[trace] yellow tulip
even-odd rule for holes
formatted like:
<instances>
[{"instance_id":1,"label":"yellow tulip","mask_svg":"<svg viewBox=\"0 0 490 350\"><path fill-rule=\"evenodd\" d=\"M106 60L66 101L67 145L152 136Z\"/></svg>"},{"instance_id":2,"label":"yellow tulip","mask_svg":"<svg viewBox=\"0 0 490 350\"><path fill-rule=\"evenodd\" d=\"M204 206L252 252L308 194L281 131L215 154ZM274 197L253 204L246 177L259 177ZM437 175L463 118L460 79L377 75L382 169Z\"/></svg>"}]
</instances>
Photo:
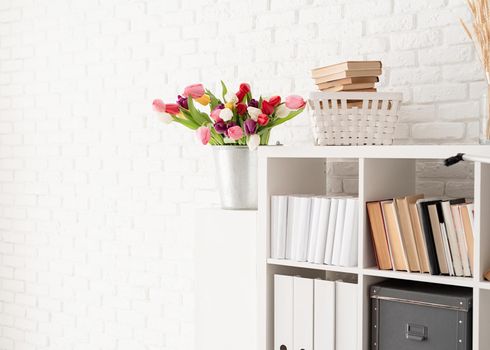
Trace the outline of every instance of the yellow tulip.
<instances>
[{"instance_id":1,"label":"yellow tulip","mask_svg":"<svg viewBox=\"0 0 490 350\"><path fill-rule=\"evenodd\" d=\"M195 99L197 102L204 106L208 105L210 103L210 99L209 95L205 94L204 94L200 97Z\"/></svg>"},{"instance_id":2,"label":"yellow tulip","mask_svg":"<svg viewBox=\"0 0 490 350\"><path fill-rule=\"evenodd\" d=\"M231 109L233 109L234 105L232 102L229 102L225 104L225 107Z\"/></svg>"}]
</instances>

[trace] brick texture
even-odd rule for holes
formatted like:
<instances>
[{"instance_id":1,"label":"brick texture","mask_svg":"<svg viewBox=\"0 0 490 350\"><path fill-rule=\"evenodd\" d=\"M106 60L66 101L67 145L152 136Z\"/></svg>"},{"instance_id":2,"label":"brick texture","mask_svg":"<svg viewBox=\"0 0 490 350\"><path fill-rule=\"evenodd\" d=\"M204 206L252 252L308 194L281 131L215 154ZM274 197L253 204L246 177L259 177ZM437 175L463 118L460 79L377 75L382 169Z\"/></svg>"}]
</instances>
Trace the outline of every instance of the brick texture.
<instances>
[{"instance_id":1,"label":"brick texture","mask_svg":"<svg viewBox=\"0 0 490 350\"><path fill-rule=\"evenodd\" d=\"M187 85L201 80L210 89L218 89L221 78L234 87L245 80L264 95L297 93L305 96L314 88L309 69L344 59L380 59L386 65L380 89L404 91L405 97L397 143L475 142L479 101L485 87L475 52L459 25L458 17L468 18L464 0L370 0L342 1L296 0L292 1L268 0L229 1L219 0L51 0L0 0L0 349L188 350L193 348L193 208L218 203L210 149L197 146L191 133L175 125L163 126L151 112L150 103L157 96L169 101ZM435 162L419 162L419 189L429 194L458 196L471 194L472 172L467 165L448 171ZM357 192L357 166L346 162L330 165L329 191L353 193ZM272 142L279 140L286 144L311 144L307 113L273 132Z\"/></svg>"}]
</instances>

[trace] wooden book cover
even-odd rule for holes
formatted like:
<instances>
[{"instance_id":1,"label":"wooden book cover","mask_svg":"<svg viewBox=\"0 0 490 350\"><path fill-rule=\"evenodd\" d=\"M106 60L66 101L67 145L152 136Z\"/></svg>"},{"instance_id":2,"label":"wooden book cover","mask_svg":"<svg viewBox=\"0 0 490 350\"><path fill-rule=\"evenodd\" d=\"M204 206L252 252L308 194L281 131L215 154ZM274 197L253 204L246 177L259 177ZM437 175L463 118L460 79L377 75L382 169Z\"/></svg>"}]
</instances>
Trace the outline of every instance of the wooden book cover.
<instances>
[{"instance_id":1,"label":"wooden book cover","mask_svg":"<svg viewBox=\"0 0 490 350\"><path fill-rule=\"evenodd\" d=\"M312 70L312 77L317 78L322 76L329 75L337 73L348 70L364 70L381 69L382 65L381 61L348 61L340 63L323 67L316 68Z\"/></svg>"},{"instance_id":2,"label":"wooden book cover","mask_svg":"<svg viewBox=\"0 0 490 350\"><path fill-rule=\"evenodd\" d=\"M449 274L449 268L447 262L442 234L440 226L440 222L438 214L437 203L436 204L432 204L428 206L429 216L436 250L437 258L441 274Z\"/></svg>"},{"instance_id":3,"label":"wooden book cover","mask_svg":"<svg viewBox=\"0 0 490 350\"><path fill-rule=\"evenodd\" d=\"M371 230L371 234L373 242L373 246L375 251L375 255L379 269L384 270L392 270L393 266L391 258L389 246L384 223L382 210L380 202L370 202L366 204L369 221Z\"/></svg>"},{"instance_id":4,"label":"wooden book cover","mask_svg":"<svg viewBox=\"0 0 490 350\"><path fill-rule=\"evenodd\" d=\"M408 206L416 245L420 264L421 272L426 273L430 273L429 258L428 253L423 234L421 222L418 210L416 204L417 199L415 198L419 196L414 196L410 197L407 197L408 201Z\"/></svg>"},{"instance_id":5,"label":"wooden book cover","mask_svg":"<svg viewBox=\"0 0 490 350\"><path fill-rule=\"evenodd\" d=\"M330 92L349 91L356 91L373 92L377 91L373 83L369 83L365 84L361 84L343 85L327 88L318 88L322 91Z\"/></svg>"},{"instance_id":6,"label":"wooden book cover","mask_svg":"<svg viewBox=\"0 0 490 350\"><path fill-rule=\"evenodd\" d=\"M350 70L323 76L322 77L314 78L316 85L323 83L346 78L355 77L376 77L382 74L382 69L373 69L371 70Z\"/></svg>"},{"instance_id":7,"label":"wooden book cover","mask_svg":"<svg viewBox=\"0 0 490 350\"><path fill-rule=\"evenodd\" d=\"M381 204L390 246L393 260L394 269L398 271L410 271L405 250L403 243L396 211L395 204L393 201L382 201Z\"/></svg>"},{"instance_id":8,"label":"wooden book cover","mask_svg":"<svg viewBox=\"0 0 490 350\"><path fill-rule=\"evenodd\" d=\"M461 215L466 242L466 244L468 251L469 262L470 262L471 273L474 274L474 243L473 220L473 204L466 204L460 206Z\"/></svg>"},{"instance_id":9,"label":"wooden book cover","mask_svg":"<svg viewBox=\"0 0 490 350\"><path fill-rule=\"evenodd\" d=\"M341 85L363 84L371 83L374 87L374 83L379 82L379 78L376 76L369 76L367 77L356 77L346 78L318 84L318 88L320 89L329 88Z\"/></svg>"},{"instance_id":10,"label":"wooden book cover","mask_svg":"<svg viewBox=\"0 0 490 350\"><path fill-rule=\"evenodd\" d=\"M398 213L402 237L406 251L409 266L411 271L420 272L421 270L419 257L418 255L414 232L412 226L412 225L408 203L408 197L404 197L400 198L395 199L396 206ZM419 199L423 198L423 195L411 196L411 201L413 202Z\"/></svg>"}]
</instances>

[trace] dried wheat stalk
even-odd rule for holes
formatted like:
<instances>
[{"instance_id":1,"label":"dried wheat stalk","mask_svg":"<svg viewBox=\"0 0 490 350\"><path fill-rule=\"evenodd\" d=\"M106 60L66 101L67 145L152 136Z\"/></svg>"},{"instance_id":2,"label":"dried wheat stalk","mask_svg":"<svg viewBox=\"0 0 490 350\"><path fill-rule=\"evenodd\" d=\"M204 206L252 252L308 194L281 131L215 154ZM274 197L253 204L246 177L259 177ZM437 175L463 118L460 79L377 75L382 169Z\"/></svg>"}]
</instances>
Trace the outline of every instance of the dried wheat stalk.
<instances>
[{"instance_id":1,"label":"dried wheat stalk","mask_svg":"<svg viewBox=\"0 0 490 350\"><path fill-rule=\"evenodd\" d=\"M466 24L461 20L464 30L473 42L478 53L480 59L485 70L487 82L489 84L487 98L487 113L490 113L490 20L490 11L489 0L467 0L467 3L473 18L472 27L471 31ZM490 123L487 123L486 130L486 135L487 139L490 139Z\"/></svg>"}]
</instances>

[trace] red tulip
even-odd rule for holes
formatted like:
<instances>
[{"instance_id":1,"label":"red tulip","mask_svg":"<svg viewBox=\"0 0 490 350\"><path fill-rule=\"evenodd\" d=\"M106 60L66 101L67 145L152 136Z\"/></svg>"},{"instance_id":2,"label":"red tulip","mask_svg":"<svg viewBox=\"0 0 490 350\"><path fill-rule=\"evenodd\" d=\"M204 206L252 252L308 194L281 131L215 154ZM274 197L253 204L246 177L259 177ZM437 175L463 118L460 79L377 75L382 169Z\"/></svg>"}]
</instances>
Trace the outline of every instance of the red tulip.
<instances>
[{"instance_id":1,"label":"red tulip","mask_svg":"<svg viewBox=\"0 0 490 350\"><path fill-rule=\"evenodd\" d=\"M178 104L166 104L165 107L165 112L172 115L176 115L180 113L180 109Z\"/></svg>"},{"instance_id":2,"label":"red tulip","mask_svg":"<svg viewBox=\"0 0 490 350\"><path fill-rule=\"evenodd\" d=\"M250 85L246 83L241 83L243 84L240 84L239 90L236 94L237 98L238 96L238 101L241 102L245 96L246 94L250 92Z\"/></svg>"},{"instance_id":3,"label":"red tulip","mask_svg":"<svg viewBox=\"0 0 490 350\"><path fill-rule=\"evenodd\" d=\"M267 101L265 100L263 101L262 102L262 109L261 107L262 112L268 115L272 114L274 110L274 106Z\"/></svg>"},{"instance_id":4,"label":"red tulip","mask_svg":"<svg viewBox=\"0 0 490 350\"><path fill-rule=\"evenodd\" d=\"M238 103L236 106L237 113L240 115L242 115L247 112L247 108L249 107L243 103Z\"/></svg>"},{"instance_id":5,"label":"red tulip","mask_svg":"<svg viewBox=\"0 0 490 350\"><path fill-rule=\"evenodd\" d=\"M250 86L250 85L246 83L242 83L241 85L240 83L240 91L242 91L246 94L251 91Z\"/></svg>"},{"instance_id":6,"label":"red tulip","mask_svg":"<svg viewBox=\"0 0 490 350\"><path fill-rule=\"evenodd\" d=\"M245 98L246 93L244 93L244 92L240 90L240 91L237 92L236 95L238 99L239 102L243 101L244 96Z\"/></svg>"},{"instance_id":7,"label":"red tulip","mask_svg":"<svg viewBox=\"0 0 490 350\"><path fill-rule=\"evenodd\" d=\"M269 103L274 107L276 107L281 101L281 97L279 96L273 96L269 99Z\"/></svg>"},{"instance_id":8,"label":"red tulip","mask_svg":"<svg viewBox=\"0 0 490 350\"><path fill-rule=\"evenodd\" d=\"M269 117L265 114L264 115L263 113L258 116L257 123L262 126L263 126L267 125L269 121Z\"/></svg>"}]
</instances>

